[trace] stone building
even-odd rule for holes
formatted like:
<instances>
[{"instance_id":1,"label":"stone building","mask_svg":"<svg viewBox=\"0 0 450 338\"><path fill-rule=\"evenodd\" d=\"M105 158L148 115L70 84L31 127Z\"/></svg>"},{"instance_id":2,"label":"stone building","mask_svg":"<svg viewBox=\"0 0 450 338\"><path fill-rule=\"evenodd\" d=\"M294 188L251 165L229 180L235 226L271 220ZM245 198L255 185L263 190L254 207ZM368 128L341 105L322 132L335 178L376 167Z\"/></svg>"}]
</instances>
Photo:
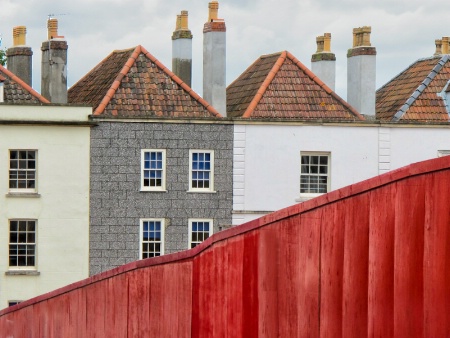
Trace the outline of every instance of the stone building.
<instances>
[{"instance_id":1,"label":"stone building","mask_svg":"<svg viewBox=\"0 0 450 338\"><path fill-rule=\"evenodd\" d=\"M113 52L71 88L68 93L69 103L93 105L92 120L98 125L91 130L90 274L94 274L137 259L162 255L193 247L213 233L231 224L232 196L233 125L222 117L217 111L141 46L131 49Z\"/></svg>"}]
</instances>

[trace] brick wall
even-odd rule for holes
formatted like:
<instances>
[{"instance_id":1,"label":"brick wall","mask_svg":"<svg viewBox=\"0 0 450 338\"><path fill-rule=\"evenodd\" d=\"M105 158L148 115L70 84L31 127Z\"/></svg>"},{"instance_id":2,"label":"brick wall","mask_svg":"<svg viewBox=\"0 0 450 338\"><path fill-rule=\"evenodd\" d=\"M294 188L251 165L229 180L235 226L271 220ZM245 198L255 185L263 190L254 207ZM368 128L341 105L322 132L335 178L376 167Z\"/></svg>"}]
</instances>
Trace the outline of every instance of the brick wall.
<instances>
[{"instance_id":1,"label":"brick wall","mask_svg":"<svg viewBox=\"0 0 450 338\"><path fill-rule=\"evenodd\" d=\"M219 231L219 227L231 224L232 192L233 126L225 124L203 123L149 123L127 122L100 122L91 132L91 180L90 219L90 275L139 259L139 224L141 218L164 218L166 223L165 234L165 254L187 249L188 245L188 218L211 218L214 222L214 232ZM189 185L189 149L207 149L214 150L214 186L216 193L197 193L187 192ZM166 149L166 192L140 192L141 149Z\"/></svg>"}]
</instances>

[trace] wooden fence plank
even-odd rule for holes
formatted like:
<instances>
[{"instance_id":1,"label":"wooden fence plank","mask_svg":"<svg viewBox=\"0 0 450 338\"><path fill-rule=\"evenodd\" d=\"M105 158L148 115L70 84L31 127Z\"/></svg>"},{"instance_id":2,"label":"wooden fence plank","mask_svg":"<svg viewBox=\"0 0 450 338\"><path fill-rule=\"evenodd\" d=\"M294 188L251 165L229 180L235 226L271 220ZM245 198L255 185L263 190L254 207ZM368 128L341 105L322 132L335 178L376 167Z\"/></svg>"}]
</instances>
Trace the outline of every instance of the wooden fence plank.
<instances>
[{"instance_id":1,"label":"wooden fence plank","mask_svg":"<svg viewBox=\"0 0 450 338\"><path fill-rule=\"evenodd\" d=\"M381 191L373 191L369 193L370 197L370 213L369 220L370 224L369 235L369 255L368 288L368 337L394 337L394 237L395 229L394 225L395 215L395 207L396 185L391 185L386 187Z\"/></svg>"},{"instance_id":2,"label":"wooden fence plank","mask_svg":"<svg viewBox=\"0 0 450 338\"><path fill-rule=\"evenodd\" d=\"M425 191L425 206L426 204L424 231L424 258L423 262L424 290L424 337L443 337L448 336L450 329L450 296L449 292L450 248L450 211L449 207L450 193L450 178L443 172L439 173L431 174L431 178L427 181L427 185Z\"/></svg>"},{"instance_id":3,"label":"wooden fence plank","mask_svg":"<svg viewBox=\"0 0 450 338\"><path fill-rule=\"evenodd\" d=\"M397 183L397 195L395 201L395 242L394 265L394 335L397 337L423 337L423 265L424 239L423 229L425 213L425 191L426 187L422 177L415 177L414 180L408 179L401 181Z\"/></svg>"},{"instance_id":4,"label":"wooden fence plank","mask_svg":"<svg viewBox=\"0 0 450 338\"><path fill-rule=\"evenodd\" d=\"M367 335L368 327L368 289L369 243L369 197L368 193L364 193L353 198L342 201L341 206L345 215L344 263L343 278L343 321L342 325L343 333L343 337L354 338L362 337Z\"/></svg>"},{"instance_id":5,"label":"wooden fence plank","mask_svg":"<svg viewBox=\"0 0 450 338\"><path fill-rule=\"evenodd\" d=\"M339 203L334 203L324 207L322 214L321 246L320 263L320 274L321 278L320 285L320 336L325 338L337 338L342 337L342 309L343 305L342 300L344 253L344 244L345 214Z\"/></svg>"}]
</instances>

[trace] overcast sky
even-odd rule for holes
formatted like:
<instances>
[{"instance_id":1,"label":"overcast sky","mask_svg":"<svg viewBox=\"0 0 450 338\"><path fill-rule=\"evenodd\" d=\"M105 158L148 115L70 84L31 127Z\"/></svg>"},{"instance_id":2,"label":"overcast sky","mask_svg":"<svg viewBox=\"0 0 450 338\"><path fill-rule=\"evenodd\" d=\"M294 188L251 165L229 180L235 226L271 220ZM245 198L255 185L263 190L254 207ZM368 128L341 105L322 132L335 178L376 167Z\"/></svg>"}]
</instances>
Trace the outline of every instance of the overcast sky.
<instances>
[{"instance_id":1,"label":"overcast sky","mask_svg":"<svg viewBox=\"0 0 450 338\"><path fill-rule=\"evenodd\" d=\"M371 42L377 49L377 89L417 59L432 56L435 50L434 40L449 35L450 0L283 0L220 0L219 17L224 18L227 26L227 85L231 82L261 55L288 50L310 69L310 57L316 50L316 37L326 32L332 33L331 48L337 58L336 92L346 100L346 53L352 42L352 28L366 26L372 26ZM0 0L0 32L3 38L2 48L12 47L12 30L14 26L23 25L27 27L27 44L33 48L33 87L40 90L40 76L41 44L46 38L46 23L49 13L59 20L59 34L64 35L68 42L68 81L71 86L114 50L130 48L140 44L165 65L171 69L171 36L175 27L176 17L182 10L189 10L189 27L193 35L193 89L202 96L202 30L208 16L208 0L62 0L58 1L42 0Z\"/></svg>"}]
</instances>

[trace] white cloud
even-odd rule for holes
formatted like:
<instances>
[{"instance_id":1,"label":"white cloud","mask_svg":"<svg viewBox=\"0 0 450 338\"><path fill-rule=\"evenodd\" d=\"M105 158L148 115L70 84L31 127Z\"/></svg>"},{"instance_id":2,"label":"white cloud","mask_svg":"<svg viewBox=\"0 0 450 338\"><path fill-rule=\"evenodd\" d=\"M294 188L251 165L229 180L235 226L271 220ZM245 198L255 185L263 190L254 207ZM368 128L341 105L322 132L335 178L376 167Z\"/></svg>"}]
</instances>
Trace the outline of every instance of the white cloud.
<instances>
[{"instance_id":1,"label":"white cloud","mask_svg":"<svg viewBox=\"0 0 450 338\"><path fill-rule=\"evenodd\" d=\"M332 50L337 56L337 77L336 90L342 97L346 98L346 53L352 42L352 28L366 25L372 26L371 42L377 49L377 88L419 58L431 56L434 52L434 39L450 34L448 27L448 17L450 2L438 0L421 1L417 0L343 0L339 1L323 0L284 0L261 0L257 2L246 0L220 0L219 16L227 21L227 83L231 82L260 55L288 50L309 68L311 55L316 51L315 37L326 32L332 33ZM165 65L171 67L171 36L175 26L176 15L182 10L189 10L189 25L193 35L193 89L202 94L202 29L208 15L208 0L199 1L165 0L82 0L74 1L62 0L57 2L48 0L1 0L0 21L0 32L3 36L3 47L12 46L12 27L19 25L27 25L27 42L34 50L34 86L39 90L40 76L40 47L46 36L46 20L48 14L55 14L59 21L59 34L66 36L69 46L69 85L74 83L114 50L128 48L141 44Z\"/></svg>"}]
</instances>

